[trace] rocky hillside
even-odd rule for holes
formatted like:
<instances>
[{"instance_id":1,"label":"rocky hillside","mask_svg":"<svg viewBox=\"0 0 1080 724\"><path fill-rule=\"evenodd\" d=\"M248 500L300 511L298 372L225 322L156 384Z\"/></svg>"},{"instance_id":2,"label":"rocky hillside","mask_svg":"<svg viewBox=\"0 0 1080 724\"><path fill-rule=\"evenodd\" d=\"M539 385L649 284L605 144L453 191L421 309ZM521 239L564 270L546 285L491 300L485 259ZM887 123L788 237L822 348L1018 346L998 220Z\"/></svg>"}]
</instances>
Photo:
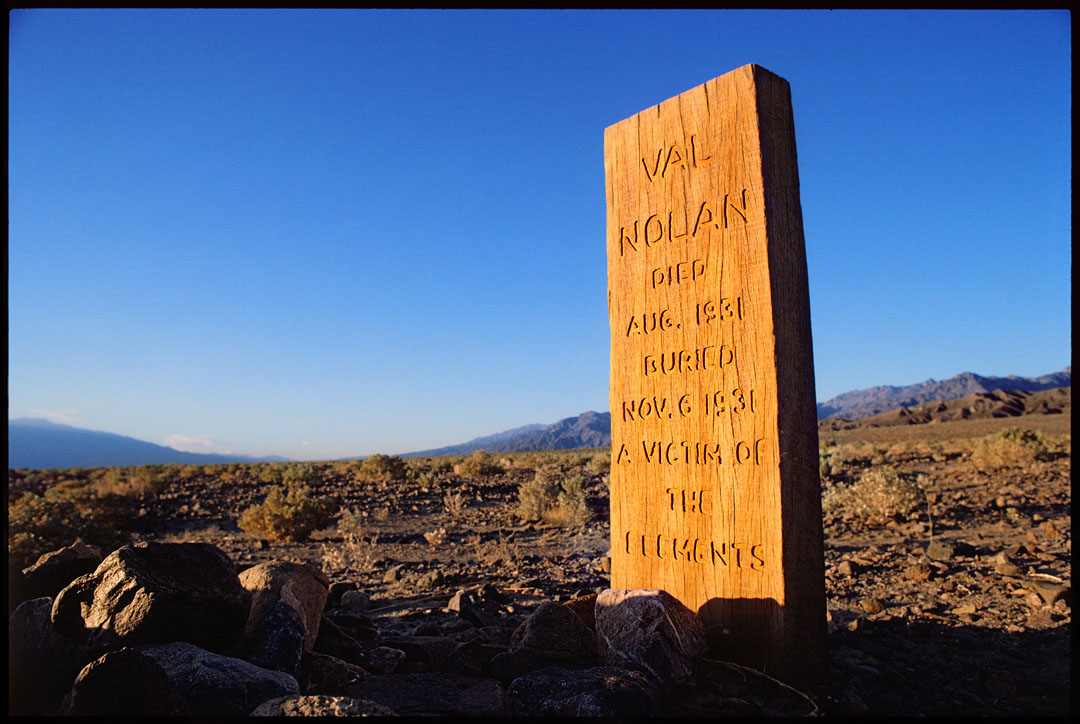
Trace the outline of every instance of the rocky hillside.
<instances>
[{"instance_id":1,"label":"rocky hillside","mask_svg":"<svg viewBox=\"0 0 1080 724\"><path fill-rule=\"evenodd\" d=\"M1014 376L1002 377L986 377L971 373L963 373L949 379L940 381L930 379L924 382L906 386L880 386L847 392L818 404L818 419L839 417L849 420L856 420L901 408L939 400L951 400L981 393L989 393L997 390L1031 392L1071 386L1071 364L1062 371L1032 378Z\"/></svg>"},{"instance_id":2,"label":"rocky hillside","mask_svg":"<svg viewBox=\"0 0 1080 724\"><path fill-rule=\"evenodd\" d=\"M968 420L1018 417L1028 415L1062 415L1067 416L1071 414L1071 386L1053 389L1035 392L998 390L984 393L978 393L951 400L938 400L908 407L906 406L876 415L855 420L825 419L819 421L819 430L844 430L902 425L932 424Z\"/></svg>"}]
</instances>

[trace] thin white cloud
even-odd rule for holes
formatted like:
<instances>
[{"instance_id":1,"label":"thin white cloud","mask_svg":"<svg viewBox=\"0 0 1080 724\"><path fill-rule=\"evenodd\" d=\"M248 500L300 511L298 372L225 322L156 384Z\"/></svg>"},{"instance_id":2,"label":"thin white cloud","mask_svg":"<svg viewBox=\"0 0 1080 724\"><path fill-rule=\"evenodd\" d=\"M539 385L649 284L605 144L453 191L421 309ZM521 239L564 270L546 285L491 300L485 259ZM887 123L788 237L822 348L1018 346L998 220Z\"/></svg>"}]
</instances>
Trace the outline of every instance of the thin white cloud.
<instances>
[{"instance_id":1,"label":"thin white cloud","mask_svg":"<svg viewBox=\"0 0 1080 724\"><path fill-rule=\"evenodd\" d=\"M70 422L75 420L79 414L79 410L69 409L54 411L33 409L28 411L33 415L62 422Z\"/></svg>"},{"instance_id":2,"label":"thin white cloud","mask_svg":"<svg viewBox=\"0 0 1080 724\"><path fill-rule=\"evenodd\" d=\"M212 440L181 435L175 434L168 436L165 440L165 445L181 451L192 452L205 452L217 446L218 443Z\"/></svg>"}]
</instances>

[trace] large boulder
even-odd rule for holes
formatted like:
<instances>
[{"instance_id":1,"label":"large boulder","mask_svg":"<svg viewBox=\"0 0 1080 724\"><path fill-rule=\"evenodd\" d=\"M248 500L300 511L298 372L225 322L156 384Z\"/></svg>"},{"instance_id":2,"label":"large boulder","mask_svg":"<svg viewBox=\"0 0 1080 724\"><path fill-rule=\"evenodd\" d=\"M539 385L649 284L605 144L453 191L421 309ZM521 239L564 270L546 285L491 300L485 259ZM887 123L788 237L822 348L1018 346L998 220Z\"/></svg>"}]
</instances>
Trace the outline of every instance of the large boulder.
<instances>
[{"instance_id":1,"label":"large boulder","mask_svg":"<svg viewBox=\"0 0 1080 724\"><path fill-rule=\"evenodd\" d=\"M51 623L52 598L42 597L22 602L9 617L8 641L9 661L8 673L9 687L9 714L30 716L53 715L57 713L62 701L82 667L96 657L93 652L59 635Z\"/></svg>"},{"instance_id":2,"label":"large boulder","mask_svg":"<svg viewBox=\"0 0 1080 724\"><path fill-rule=\"evenodd\" d=\"M511 638L509 651L495 656L491 661L492 672L495 677L507 684L526 672L549 667L560 667L572 669L589 668L600 663L596 636L572 610L561 604L545 600L514 632Z\"/></svg>"},{"instance_id":3,"label":"large boulder","mask_svg":"<svg viewBox=\"0 0 1080 724\"><path fill-rule=\"evenodd\" d=\"M55 598L59 592L77 578L93 572L102 561L101 547L88 545L78 538L75 543L58 550L52 551L41 555L34 564L23 569L9 591L9 604L17 605L23 601L41 597Z\"/></svg>"},{"instance_id":4,"label":"large boulder","mask_svg":"<svg viewBox=\"0 0 1080 724\"><path fill-rule=\"evenodd\" d=\"M131 648L122 648L105 654L82 669L65 699L60 711L62 715L89 716L188 716L190 712L185 701L162 668L153 659Z\"/></svg>"},{"instance_id":5,"label":"large boulder","mask_svg":"<svg viewBox=\"0 0 1080 724\"><path fill-rule=\"evenodd\" d=\"M229 556L217 547L207 543L156 543L144 542L122 547L106 557L93 573L77 578L57 595L52 608L52 622L58 632L73 641L91 642L114 647L163 642L185 641L212 651L229 652L239 643L248 614L249 596L241 585Z\"/></svg>"},{"instance_id":6,"label":"large boulder","mask_svg":"<svg viewBox=\"0 0 1080 724\"><path fill-rule=\"evenodd\" d=\"M581 670L573 670L557 667L552 667L529 672L516 679L509 687L506 697L506 714L513 716L606 717L643 717L653 713L655 699L651 684L642 673L612 667L597 667Z\"/></svg>"},{"instance_id":7,"label":"large boulder","mask_svg":"<svg viewBox=\"0 0 1080 724\"><path fill-rule=\"evenodd\" d=\"M299 685L295 678L282 672L261 668L241 659L219 655L184 642L139 646L137 650L157 663L163 670L194 716L246 716L263 702L278 697L299 695Z\"/></svg>"},{"instance_id":8,"label":"large boulder","mask_svg":"<svg viewBox=\"0 0 1080 724\"><path fill-rule=\"evenodd\" d=\"M665 591L657 590L623 590L607 589L598 595L595 606L596 632L604 660L611 665L639 671L654 681L666 684L687 680L693 672L695 661L706 652L707 645L705 628L697 614L686 607Z\"/></svg>"},{"instance_id":9,"label":"large boulder","mask_svg":"<svg viewBox=\"0 0 1080 724\"><path fill-rule=\"evenodd\" d=\"M320 622L329 592L329 580L322 570L312 565L282 561L269 561L244 570L239 576L242 587L251 593L251 605L244 638L250 638L264 615L277 601L284 601L295 608L305 623L304 651L311 651L317 638Z\"/></svg>"}]
</instances>

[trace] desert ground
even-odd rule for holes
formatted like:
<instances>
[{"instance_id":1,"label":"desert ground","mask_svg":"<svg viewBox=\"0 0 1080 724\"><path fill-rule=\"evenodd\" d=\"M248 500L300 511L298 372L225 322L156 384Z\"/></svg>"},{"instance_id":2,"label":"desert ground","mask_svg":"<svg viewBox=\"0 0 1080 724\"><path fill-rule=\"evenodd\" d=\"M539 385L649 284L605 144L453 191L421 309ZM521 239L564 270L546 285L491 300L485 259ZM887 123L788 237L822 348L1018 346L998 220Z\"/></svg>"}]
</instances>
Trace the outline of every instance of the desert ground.
<instances>
[{"instance_id":1,"label":"desert ground","mask_svg":"<svg viewBox=\"0 0 1080 724\"><path fill-rule=\"evenodd\" d=\"M664 692L657 715L1066 715L1071 706L1071 417L1067 406L1053 414L949 420L917 424L839 424L826 420L819 425L830 665L825 684L799 691L758 672L725 665L717 652L700 661L693 678ZM362 462L9 471L9 572L31 564L42 553L71 543L76 534L107 549L123 541L211 542L229 554L239 570L270 560L302 561L322 568L332 583L326 613L334 614L344 591L360 590L368 599L360 617L379 640L447 634L469 626L449 604L459 590L471 591L487 601L486 643L506 647L515 628L544 601L571 602L609 587L608 471L610 450L594 449L447 458L383 458ZM330 507L311 513L310 534L249 517L240 525L245 510L264 503L271 485L304 484L307 499L329 498ZM82 518L51 512L66 500Z\"/></svg>"}]
</instances>

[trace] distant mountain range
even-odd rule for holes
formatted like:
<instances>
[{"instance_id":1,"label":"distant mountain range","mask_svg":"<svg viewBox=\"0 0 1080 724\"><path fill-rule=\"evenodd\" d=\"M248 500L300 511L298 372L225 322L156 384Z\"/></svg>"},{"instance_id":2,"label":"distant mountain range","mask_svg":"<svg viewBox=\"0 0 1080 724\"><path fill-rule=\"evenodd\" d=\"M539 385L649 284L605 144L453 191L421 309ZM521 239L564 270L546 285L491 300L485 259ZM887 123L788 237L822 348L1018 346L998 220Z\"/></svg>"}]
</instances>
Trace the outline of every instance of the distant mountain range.
<instances>
[{"instance_id":1,"label":"distant mountain range","mask_svg":"<svg viewBox=\"0 0 1080 724\"><path fill-rule=\"evenodd\" d=\"M151 464L217 464L235 462L280 462L288 459L274 456L258 458L240 455L207 454L186 452L112 433L88 430L37 418L19 418L8 421L8 469L41 469L83 467L124 467Z\"/></svg>"},{"instance_id":2,"label":"distant mountain range","mask_svg":"<svg viewBox=\"0 0 1080 724\"><path fill-rule=\"evenodd\" d=\"M8 422L8 468L33 468L100 467L174 463L215 464L234 462L280 462L288 459L274 456L257 458L247 456L191 453L111 433L92 431L54 423L42 419L20 418ZM909 386L880 386L841 394L817 406L819 420L858 420L905 408L915 408L923 403L977 396L970 400L934 412L940 419L951 419L954 407L961 418L993 408L994 416L1056 411L1032 408L1037 403L1044 406L1041 398L1020 403L1017 396L996 396L988 394L997 391L1028 393L1071 386L1071 369L1070 365L1062 371L1033 378L1017 377L985 377L971 373L964 373L943 381L930 380ZM492 453L601 447L610 446L611 417L609 412L590 411L550 424L530 424L456 445L402 454L406 457L470 454L479 448ZM919 421L929 413L925 408L907 410L900 418L911 416L905 421ZM898 424L883 419L880 424Z\"/></svg>"},{"instance_id":3,"label":"distant mountain range","mask_svg":"<svg viewBox=\"0 0 1080 724\"><path fill-rule=\"evenodd\" d=\"M404 454L403 457L454 455L469 454L479 449L489 452L510 452L540 450L554 450L610 446L610 413L588 411L577 416L566 418L550 425L533 424L456 445Z\"/></svg>"},{"instance_id":4,"label":"distant mountain range","mask_svg":"<svg viewBox=\"0 0 1080 724\"><path fill-rule=\"evenodd\" d=\"M938 381L932 379L908 386L880 386L843 393L817 405L818 419L835 418L855 420L876 415L902 407L909 407L926 402L954 399L974 394L992 392L996 390L1032 392L1063 387L1071 387L1071 364L1062 371L1032 378L1014 376L1002 377L985 377L971 373L962 373L946 380Z\"/></svg>"}]
</instances>

